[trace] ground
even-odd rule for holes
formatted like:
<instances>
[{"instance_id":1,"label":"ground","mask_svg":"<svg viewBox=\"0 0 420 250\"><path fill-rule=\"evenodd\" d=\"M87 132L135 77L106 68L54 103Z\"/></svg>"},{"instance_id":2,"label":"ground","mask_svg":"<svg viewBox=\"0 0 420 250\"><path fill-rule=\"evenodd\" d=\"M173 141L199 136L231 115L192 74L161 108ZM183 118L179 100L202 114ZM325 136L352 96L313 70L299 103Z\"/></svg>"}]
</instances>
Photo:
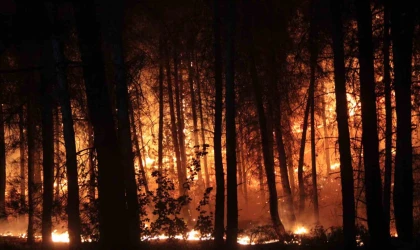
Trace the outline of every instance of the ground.
<instances>
[{"instance_id":1,"label":"ground","mask_svg":"<svg viewBox=\"0 0 420 250\"><path fill-rule=\"evenodd\" d=\"M174 249L191 250L214 249L212 241L190 241L174 240L169 242L164 240L159 241L149 242L143 242L141 247L138 249L147 250L170 250ZM331 246L318 246L320 247L313 246L309 246L287 245L276 243L270 243L272 244L249 245L239 245L239 250L267 250L271 249L286 250L326 250L341 249ZM0 250L17 250L42 249L40 243L36 243L32 246L27 245L25 239L14 237L0 237ZM69 245L65 243L54 243L54 250L67 250ZM98 249L94 243L84 243L82 250L94 250Z\"/></svg>"}]
</instances>

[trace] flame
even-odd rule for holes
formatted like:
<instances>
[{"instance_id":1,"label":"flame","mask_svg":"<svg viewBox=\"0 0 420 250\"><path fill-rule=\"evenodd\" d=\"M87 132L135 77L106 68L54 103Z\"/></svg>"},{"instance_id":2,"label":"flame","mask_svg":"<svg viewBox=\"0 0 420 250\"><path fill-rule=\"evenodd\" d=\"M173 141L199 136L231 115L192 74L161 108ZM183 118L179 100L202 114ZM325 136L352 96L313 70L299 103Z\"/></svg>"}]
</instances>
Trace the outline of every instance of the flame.
<instances>
[{"instance_id":1,"label":"flame","mask_svg":"<svg viewBox=\"0 0 420 250\"><path fill-rule=\"evenodd\" d=\"M242 237L238 237L237 240L238 244L245 245L253 245L256 243L252 242L251 241L251 240L249 236L240 236Z\"/></svg>"},{"instance_id":2,"label":"flame","mask_svg":"<svg viewBox=\"0 0 420 250\"><path fill-rule=\"evenodd\" d=\"M66 231L63 233L57 233L57 230L54 230L52 233L52 240L53 242L57 242L68 243L69 241L69 236L68 231Z\"/></svg>"},{"instance_id":3,"label":"flame","mask_svg":"<svg viewBox=\"0 0 420 250\"><path fill-rule=\"evenodd\" d=\"M340 163L335 163L331 165L330 168L331 170L335 170L339 168L340 167Z\"/></svg>"},{"instance_id":4,"label":"flame","mask_svg":"<svg viewBox=\"0 0 420 250\"><path fill-rule=\"evenodd\" d=\"M307 234L308 232L308 231L305 227L301 226L299 227L297 227L294 231L293 233L297 235Z\"/></svg>"}]
</instances>

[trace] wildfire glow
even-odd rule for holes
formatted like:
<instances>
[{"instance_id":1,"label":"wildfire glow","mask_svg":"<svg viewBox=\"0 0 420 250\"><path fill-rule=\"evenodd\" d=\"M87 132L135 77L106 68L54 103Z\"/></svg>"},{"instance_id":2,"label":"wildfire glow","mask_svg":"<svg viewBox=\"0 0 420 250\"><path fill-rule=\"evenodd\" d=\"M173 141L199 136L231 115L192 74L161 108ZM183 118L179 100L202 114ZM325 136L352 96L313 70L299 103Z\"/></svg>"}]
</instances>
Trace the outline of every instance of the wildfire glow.
<instances>
[{"instance_id":1,"label":"wildfire glow","mask_svg":"<svg viewBox=\"0 0 420 250\"><path fill-rule=\"evenodd\" d=\"M340 167L340 163L335 163L331 165L330 168L331 170L335 170L339 168Z\"/></svg>"},{"instance_id":2,"label":"wildfire glow","mask_svg":"<svg viewBox=\"0 0 420 250\"><path fill-rule=\"evenodd\" d=\"M307 234L308 232L308 231L305 227L301 226L299 228L298 226L294 232L294 234L298 235Z\"/></svg>"},{"instance_id":3,"label":"wildfire glow","mask_svg":"<svg viewBox=\"0 0 420 250\"><path fill-rule=\"evenodd\" d=\"M69 235L67 231L63 233L57 233L57 230L54 230L52 234L52 238L53 242L61 242L68 243L69 241Z\"/></svg>"}]
</instances>

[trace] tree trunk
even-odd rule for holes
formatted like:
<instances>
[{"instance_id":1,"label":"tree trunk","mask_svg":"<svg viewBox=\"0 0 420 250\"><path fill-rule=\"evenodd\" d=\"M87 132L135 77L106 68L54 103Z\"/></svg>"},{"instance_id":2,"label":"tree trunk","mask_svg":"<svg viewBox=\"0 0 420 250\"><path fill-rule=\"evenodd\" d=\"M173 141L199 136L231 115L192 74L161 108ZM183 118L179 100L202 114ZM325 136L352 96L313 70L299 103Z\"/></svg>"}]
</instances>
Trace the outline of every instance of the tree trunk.
<instances>
[{"instance_id":1,"label":"tree trunk","mask_svg":"<svg viewBox=\"0 0 420 250\"><path fill-rule=\"evenodd\" d=\"M374 76L372 30L372 15L369 1L357 0L356 2L359 48L360 80L360 93L362 117L362 127L363 131L362 135L363 155L365 174L366 201L367 213L367 219L372 246L377 247L382 245L386 246L389 239L389 233L386 232L385 227L382 201L381 180L379 162L377 122L375 86Z\"/></svg>"},{"instance_id":2,"label":"tree trunk","mask_svg":"<svg viewBox=\"0 0 420 250\"><path fill-rule=\"evenodd\" d=\"M348 119L348 111L346 91L346 82L345 67L343 31L341 16L341 7L342 1L330 0L332 28L333 49L334 57L334 72L336 109L338 129L340 161L340 168L342 193L343 215L343 220L344 242L345 249L351 250L356 248L356 238L355 217L356 215L354 197L354 187L352 163L350 143L350 137Z\"/></svg>"},{"instance_id":3,"label":"tree trunk","mask_svg":"<svg viewBox=\"0 0 420 250\"><path fill-rule=\"evenodd\" d=\"M305 208L305 193L304 180L303 173L304 157L306 142L306 136L308 124L308 119L311 101L309 96L308 94L308 98L304 114L303 128L302 133L301 142L299 154L298 169L298 176L299 198L299 215L302 216L304 212ZM308 87L311 88L311 86Z\"/></svg>"},{"instance_id":4,"label":"tree trunk","mask_svg":"<svg viewBox=\"0 0 420 250\"><path fill-rule=\"evenodd\" d=\"M29 244L33 244L35 239L34 236L34 194L35 190L34 176L35 154L35 139L36 127L34 114L35 112L35 98L32 94L28 94L27 99L28 97L27 103L28 101L27 108L27 132L28 154L28 214L28 219L27 242ZM29 86L35 84L32 82L27 83ZM34 87L28 87L31 89ZM29 91L30 93L34 91Z\"/></svg>"},{"instance_id":5,"label":"tree trunk","mask_svg":"<svg viewBox=\"0 0 420 250\"><path fill-rule=\"evenodd\" d=\"M22 106L19 110L18 117L19 115L19 140L20 160L20 207L25 209L26 205L26 198L25 191L26 193L25 174L25 145L24 126L24 122L23 111L24 107Z\"/></svg>"},{"instance_id":6,"label":"tree trunk","mask_svg":"<svg viewBox=\"0 0 420 250\"><path fill-rule=\"evenodd\" d=\"M269 194L269 200L270 214L274 229L280 240L286 234L285 229L280 219L278 212L278 198L274 170L273 140L272 133L272 129L270 130L267 123L262 96L262 92L260 88L256 66L255 55L255 49L253 43L253 38L250 31L248 40L250 69L252 83L254 92L254 96L257 109L259 124L264 163ZM251 29L251 24L249 24L249 29ZM225 117L229 117L227 113Z\"/></svg>"},{"instance_id":7,"label":"tree trunk","mask_svg":"<svg viewBox=\"0 0 420 250\"><path fill-rule=\"evenodd\" d=\"M122 158L120 152L112 114L108 91L105 81L105 73L103 57L101 51L100 32L96 26L95 15L95 6L92 1L84 1L83 3L75 2L73 3L78 34L80 51L83 64L83 72L85 83L88 105L90 119L92 123L94 132L94 140L98 161L99 219L100 243L102 249L119 249L126 248L128 244L128 233L129 225L126 210L124 179L124 171L117 167L122 163Z\"/></svg>"},{"instance_id":8,"label":"tree trunk","mask_svg":"<svg viewBox=\"0 0 420 250\"><path fill-rule=\"evenodd\" d=\"M182 98L182 80L180 81L178 73L178 66L179 62L176 48L174 48L173 51L174 72L175 98L175 103L177 122L178 141L179 143L179 150L181 158L181 163L182 171L184 174L185 179L187 175L187 164L185 144L184 125L182 107L181 108Z\"/></svg>"},{"instance_id":9,"label":"tree trunk","mask_svg":"<svg viewBox=\"0 0 420 250\"><path fill-rule=\"evenodd\" d=\"M214 43L214 53L215 59L214 63L215 81L215 114L214 137L214 157L215 167L216 189L216 197L214 225L214 237L216 246L222 247L223 243L224 229L224 215L225 193L224 172L222 154L222 124L223 102L223 92L222 69L222 58L220 26L220 0L214 0L214 17L213 21ZM206 179L206 185L210 184Z\"/></svg>"},{"instance_id":10,"label":"tree trunk","mask_svg":"<svg viewBox=\"0 0 420 250\"><path fill-rule=\"evenodd\" d=\"M281 96L277 85L277 76L276 69L277 63L275 57L275 52L273 44L272 49L270 57L271 75L272 73L270 86L274 93L269 94L269 106L271 117L273 121L274 125L273 127L276 140L276 145L278 156L281 181L283 191L286 198L286 207L288 220L293 224L295 223L296 219L294 212L293 198L292 195L289 180L287 166L287 157L284 143L283 138L283 133L281 123L282 117L280 101L276 101L275 98L279 98Z\"/></svg>"},{"instance_id":11,"label":"tree trunk","mask_svg":"<svg viewBox=\"0 0 420 250\"><path fill-rule=\"evenodd\" d=\"M391 193L392 171L392 133L393 135L392 126L392 122L391 85L390 62L390 36L389 32L390 26L390 11L389 0L384 0L384 29L383 54L384 74L383 81L384 87L386 120L385 123L385 166L383 196L383 201L385 221L386 230L389 234L390 230L390 211Z\"/></svg>"},{"instance_id":12,"label":"tree trunk","mask_svg":"<svg viewBox=\"0 0 420 250\"><path fill-rule=\"evenodd\" d=\"M68 192L67 202L68 226L70 245L70 249L77 249L81 243L81 225L79 209L79 190L78 175L74 125L73 121L70 96L69 95L69 89L66 72L66 61L63 50L61 39L59 35L60 30L55 30L52 39L52 44L53 52L56 68L57 81L63 128L63 132L66 155L67 184ZM54 24L57 16L56 10L54 6L52 6L50 11L52 12Z\"/></svg>"},{"instance_id":13,"label":"tree trunk","mask_svg":"<svg viewBox=\"0 0 420 250\"><path fill-rule=\"evenodd\" d=\"M54 194L54 131L52 99L52 85L51 80L54 75L54 71L51 45L45 42L42 50L44 65L41 74L41 82L40 95L42 96L41 101L42 131L43 167L43 181L42 226L42 241L43 247L48 249L52 247L52 210Z\"/></svg>"},{"instance_id":14,"label":"tree trunk","mask_svg":"<svg viewBox=\"0 0 420 250\"><path fill-rule=\"evenodd\" d=\"M316 126L315 125L315 92L316 76L316 72L318 53L318 43L316 39L317 32L316 15L316 0L311 0L311 13L310 28L309 41L310 63L310 82L309 97L311 109L310 111L311 115L311 157L312 183L313 195L312 199L314 208L314 215L315 223L319 225L319 218L318 195L317 181L316 158L315 131Z\"/></svg>"},{"instance_id":15,"label":"tree trunk","mask_svg":"<svg viewBox=\"0 0 420 250\"><path fill-rule=\"evenodd\" d=\"M198 72L197 73L197 88L198 98L199 110L200 122L202 147L205 151L208 146L206 142L205 133L205 129L203 111L202 95L201 90L201 85L200 78ZM203 155L203 161L205 176L207 186L210 186L210 181L209 172L208 168L207 155Z\"/></svg>"},{"instance_id":16,"label":"tree trunk","mask_svg":"<svg viewBox=\"0 0 420 250\"><path fill-rule=\"evenodd\" d=\"M138 139L137 129L135 123L134 111L131 102L129 102L129 109L131 121L131 126L133 130L133 138L135 149L135 156L137 156L140 170L141 179L140 184L143 184L145 188L146 193L149 193L148 181L147 178L145 168L143 163L142 156ZM160 166L159 169L160 174L162 170L161 165L161 161L158 166Z\"/></svg>"},{"instance_id":17,"label":"tree trunk","mask_svg":"<svg viewBox=\"0 0 420 250\"><path fill-rule=\"evenodd\" d=\"M322 80L322 88L323 94L322 92L321 102L322 108L321 112L323 128L323 132L324 140L323 138L324 150L325 159L326 171L326 177L329 178L331 167L330 154L329 150L330 144L329 146L328 130L328 126L326 117L326 113L325 90L324 82Z\"/></svg>"},{"instance_id":18,"label":"tree trunk","mask_svg":"<svg viewBox=\"0 0 420 250\"><path fill-rule=\"evenodd\" d=\"M55 202L59 203L60 196L60 188L61 178L60 167L61 163L60 150L60 134L61 126L59 114L59 109L58 105L55 109L54 118L55 119L54 124L55 137L54 140L55 146L54 144L55 156L55 165L56 163L55 170L55 198L54 196Z\"/></svg>"},{"instance_id":19,"label":"tree trunk","mask_svg":"<svg viewBox=\"0 0 420 250\"><path fill-rule=\"evenodd\" d=\"M414 11L415 7L413 3L397 3L391 0L391 24L393 48L393 57L395 77L395 93L396 107L397 131L394 184L394 190L393 199L396 226L398 235L401 240L407 243L411 242L413 238L413 178L412 155L412 145L411 102L412 48L414 24Z\"/></svg>"},{"instance_id":20,"label":"tree trunk","mask_svg":"<svg viewBox=\"0 0 420 250\"><path fill-rule=\"evenodd\" d=\"M122 33L124 13L124 4L120 2L109 1L101 6L104 10L102 21L102 28L104 32L105 43L110 49L112 57L112 61L114 68L116 87L117 113L118 128L117 135L120 148L124 178L125 191L127 207L127 215L129 219L129 240L132 248L139 244L140 236L139 208L134 165L134 157L132 149L131 131L130 127L129 110L129 104L127 74L124 58L124 53L122 37Z\"/></svg>"},{"instance_id":21,"label":"tree trunk","mask_svg":"<svg viewBox=\"0 0 420 250\"><path fill-rule=\"evenodd\" d=\"M158 167L159 173L162 173L163 167L163 135L164 109L164 88L163 84L164 80L164 73L163 62L164 58L163 51L163 40L160 36L159 43L159 112L158 145ZM139 152L140 154L140 149Z\"/></svg>"},{"instance_id":22,"label":"tree trunk","mask_svg":"<svg viewBox=\"0 0 420 250\"><path fill-rule=\"evenodd\" d=\"M190 92L191 100L191 106L193 122L193 135L195 152L198 152L200 147L199 142L198 127L197 108L195 92L194 85L194 74L192 66L191 67L192 59L191 52L190 52L187 63L188 71L189 88ZM198 174L198 179L201 184L203 181L201 168ZM210 183L205 183L206 187L208 187Z\"/></svg>"},{"instance_id":23,"label":"tree trunk","mask_svg":"<svg viewBox=\"0 0 420 250\"><path fill-rule=\"evenodd\" d=\"M168 89L169 100L170 112L171 128L172 140L174 148L176 160L176 164L178 176L178 190L180 196L184 194L184 190L183 185L186 180L186 177L182 167L181 157L179 147L178 139L178 135L176 125L175 108L173 91L172 86L171 73L171 69L170 65L168 48L165 46L166 52L166 65Z\"/></svg>"},{"instance_id":24,"label":"tree trunk","mask_svg":"<svg viewBox=\"0 0 420 250\"><path fill-rule=\"evenodd\" d=\"M6 215L6 163L5 140L4 127L3 105L4 104L0 104L0 221L5 220L7 216Z\"/></svg>"},{"instance_id":25,"label":"tree trunk","mask_svg":"<svg viewBox=\"0 0 420 250\"><path fill-rule=\"evenodd\" d=\"M235 72L234 63L235 24L235 17L236 7L234 1L229 1L226 19L227 30L226 37L226 67L225 71L226 83L225 87L226 89L225 97L226 109L226 151L227 173L227 218L226 241L226 247L229 249L237 249L238 223L238 211L237 188L236 148L235 99Z\"/></svg>"},{"instance_id":26,"label":"tree trunk","mask_svg":"<svg viewBox=\"0 0 420 250\"><path fill-rule=\"evenodd\" d=\"M316 160L316 150L315 139L316 141L315 134L315 129L314 108L315 105L314 100L314 90L312 90L311 105L311 161L312 169L311 167L312 181L313 196L312 198L314 209L314 215L315 223L319 225L319 216L318 197L317 179Z\"/></svg>"},{"instance_id":27,"label":"tree trunk","mask_svg":"<svg viewBox=\"0 0 420 250\"><path fill-rule=\"evenodd\" d=\"M96 161L94 156L95 154L94 137L94 133L91 121L87 121L88 139L88 143L89 153L88 157L89 171L89 185L88 189L89 197L91 203L94 203L96 198L96 173L95 169Z\"/></svg>"}]
</instances>

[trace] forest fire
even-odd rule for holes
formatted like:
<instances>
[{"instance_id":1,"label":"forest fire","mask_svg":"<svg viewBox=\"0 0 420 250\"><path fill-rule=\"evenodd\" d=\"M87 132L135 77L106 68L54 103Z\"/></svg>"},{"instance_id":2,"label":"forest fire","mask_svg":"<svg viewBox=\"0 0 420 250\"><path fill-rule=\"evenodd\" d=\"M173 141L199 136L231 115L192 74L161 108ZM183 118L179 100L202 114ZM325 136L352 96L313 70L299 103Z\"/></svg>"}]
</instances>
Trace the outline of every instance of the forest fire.
<instances>
[{"instance_id":1,"label":"forest fire","mask_svg":"<svg viewBox=\"0 0 420 250\"><path fill-rule=\"evenodd\" d=\"M298 228L297 226L297 230L296 228L293 233L297 235L301 235L309 233L308 232L308 231L305 227L301 226L299 226Z\"/></svg>"},{"instance_id":2,"label":"forest fire","mask_svg":"<svg viewBox=\"0 0 420 250\"><path fill-rule=\"evenodd\" d=\"M55 242L77 247L82 242L99 242L112 249L175 239L179 242L210 241L231 250L237 243L242 245L265 244L285 240L277 244L313 244L317 239L326 245L335 243L359 246L369 243L372 249L382 249L392 243L391 236L408 245L420 240L420 101L420 24L415 17L419 7L404 2L394 7L395 1L330 0L262 1L183 0L105 1L10 1L11 8L0 8L0 83L0 249L4 239L21 241L28 245Z\"/></svg>"}]
</instances>

